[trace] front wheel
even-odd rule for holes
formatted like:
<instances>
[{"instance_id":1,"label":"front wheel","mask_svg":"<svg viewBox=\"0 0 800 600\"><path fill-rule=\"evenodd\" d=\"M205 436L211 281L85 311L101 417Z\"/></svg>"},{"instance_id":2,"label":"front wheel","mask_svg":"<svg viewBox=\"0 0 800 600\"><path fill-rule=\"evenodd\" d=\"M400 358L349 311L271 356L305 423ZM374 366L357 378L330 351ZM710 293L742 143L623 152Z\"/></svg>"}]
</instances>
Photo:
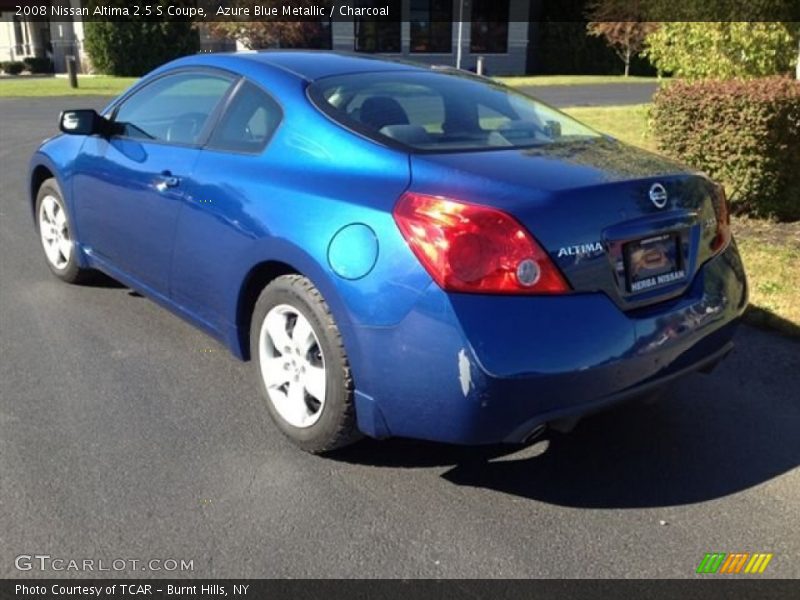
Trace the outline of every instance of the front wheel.
<instances>
[{"instance_id":1,"label":"front wheel","mask_svg":"<svg viewBox=\"0 0 800 600\"><path fill-rule=\"evenodd\" d=\"M250 332L251 356L270 415L282 432L301 448L312 453L321 453L348 445L360 437L356 424L353 396L353 383L347 358L340 334L327 305L319 292L307 278L299 275L286 275L277 278L263 290L255 306Z\"/></svg>"},{"instance_id":2,"label":"front wheel","mask_svg":"<svg viewBox=\"0 0 800 600\"><path fill-rule=\"evenodd\" d=\"M91 271L79 267L77 257L77 251L73 234L73 229L62 194L57 182L53 177L44 181L38 190L36 205L36 218L37 228L47 264L53 274L60 279L69 283L81 283L91 277Z\"/></svg>"}]
</instances>

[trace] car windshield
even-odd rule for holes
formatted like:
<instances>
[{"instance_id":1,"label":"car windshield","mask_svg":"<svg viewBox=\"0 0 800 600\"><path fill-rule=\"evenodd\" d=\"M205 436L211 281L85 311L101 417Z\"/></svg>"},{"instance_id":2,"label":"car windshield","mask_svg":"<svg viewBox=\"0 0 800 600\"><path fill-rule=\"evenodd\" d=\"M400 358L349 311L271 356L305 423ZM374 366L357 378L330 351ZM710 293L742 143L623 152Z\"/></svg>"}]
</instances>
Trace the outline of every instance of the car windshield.
<instances>
[{"instance_id":1,"label":"car windshield","mask_svg":"<svg viewBox=\"0 0 800 600\"><path fill-rule=\"evenodd\" d=\"M391 141L416 150L438 152L528 147L601 137L598 133L554 109L518 92L489 80L466 74L447 74L432 72L400 71L328 77L317 81L310 87L310 96L320 109L342 124L380 141Z\"/></svg>"}]
</instances>

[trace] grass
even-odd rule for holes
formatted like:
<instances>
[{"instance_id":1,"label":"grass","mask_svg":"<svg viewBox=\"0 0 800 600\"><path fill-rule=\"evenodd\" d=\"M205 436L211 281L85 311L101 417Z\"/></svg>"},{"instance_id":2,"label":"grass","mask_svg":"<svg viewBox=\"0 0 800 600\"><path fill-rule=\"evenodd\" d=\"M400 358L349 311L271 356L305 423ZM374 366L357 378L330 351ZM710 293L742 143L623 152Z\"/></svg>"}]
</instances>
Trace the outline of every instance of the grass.
<instances>
[{"instance_id":1,"label":"grass","mask_svg":"<svg viewBox=\"0 0 800 600\"><path fill-rule=\"evenodd\" d=\"M745 319L752 324L769 327L794 336L800 336L800 223L778 223L735 216L732 221L733 230L745 267L750 288L750 304ZM634 106L588 107L569 108L566 112L589 125L622 141L652 151L656 150L655 138L647 132L647 104Z\"/></svg>"},{"instance_id":2,"label":"grass","mask_svg":"<svg viewBox=\"0 0 800 600\"><path fill-rule=\"evenodd\" d=\"M75 89L70 88L66 77L40 77L18 76L16 77L0 77L0 97L66 96L79 95L100 95L113 96L119 94L136 81L136 78L126 78L103 76L79 76L79 87ZM659 78L652 77L593 75L556 75L554 76L508 77L499 77L497 80L511 86L566 85L633 83L657 83Z\"/></svg>"},{"instance_id":3,"label":"grass","mask_svg":"<svg viewBox=\"0 0 800 600\"><path fill-rule=\"evenodd\" d=\"M780 330L790 335L800 336L800 242L796 245L778 245L771 243L762 243L739 234L736 239L744 262L750 286L750 304L747 315L748 322Z\"/></svg>"},{"instance_id":4,"label":"grass","mask_svg":"<svg viewBox=\"0 0 800 600\"><path fill-rule=\"evenodd\" d=\"M601 107L575 107L564 109L565 112L582 122L604 133L609 134L627 143L652 151L656 151L656 142L647 132L647 113L649 104L638 105Z\"/></svg>"},{"instance_id":5,"label":"grass","mask_svg":"<svg viewBox=\"0 0 800 600\"><path fill-rule=\"evenodd\" d=\"M600 75L547 75L545 76L501 77L494 78L507 85L515 87L526 86L584 85L589 84L650 83L657 83L660 79L653 77Z\"/></svg>"},{"instance_id":6,"label":"grass","mask_svg":"<svg viewBox=\"0 0 800 600\"><path fill-rule=\"evenodd\" d=\"M34 97L83 95L116 96L135 82L138 78L130 78L101 76L79 77L77 89L70 88L68 79L63 77L38 77L21 76L17 77L0 77L0 97Z\"/></svg>"},{"instance_id":7,"label":"grass","mask_svg":"<svg viewBox=\"0 0 800 600\"><path fill-rule=\"evenodd\" d=\"M733 229L745 266L750 286L750 306L746 317L751 323L767 326L795 336L800 336L800 223L781 224L745 218L733 219Z\"/></svg>"},{"instance_id":8,"label":"grass","mask_svg":"<svg viewBox=\"0 0 800 600\"><path fill-rule=\"evenodd\" d=\"M125 78L105 76L79 77L79 87L75 89L70 88L67 79L63 77L39 77L20 76L16 77L0 77L0 97L66 96L79 95L99 95L116 96L136 81L136 78ZM660 81L654 77L592 75L554 75L556 76L502 77L496 79L510 86L565 85L635 83L654 83Z\"/></svg>"}]
</instances>

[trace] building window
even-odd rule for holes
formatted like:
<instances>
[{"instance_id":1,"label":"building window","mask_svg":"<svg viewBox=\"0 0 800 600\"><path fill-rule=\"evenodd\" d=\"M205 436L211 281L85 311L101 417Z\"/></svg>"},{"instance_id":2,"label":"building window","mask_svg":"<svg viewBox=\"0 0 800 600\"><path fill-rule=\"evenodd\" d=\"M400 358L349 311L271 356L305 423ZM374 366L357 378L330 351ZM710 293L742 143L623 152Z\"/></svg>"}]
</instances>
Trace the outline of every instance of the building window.
<instances>
[{"instance_id":1,"label":"building window","mask_svg":"<svg viewBox=\"0 0 800 600\"><path fill-rule=\"evenodd\" d=\"M366 52L401 53L401 21L392 21L390 17L357 17L354 22L355 32L355 50L359 52ZM360 6L378 6L377 0L362 0L356 4Z\"/></svg>"},{"instance_id":2,"label":"building window","mask_svg":"<svg viewBox=\"0 0 800 600\"><path fill-rule=\"evenodd\" d=\"M431 53L452 53L452 17L453 5L452 0L411 0L409 17L410 23L410 52Z\"/></svg>"},{"instance_id":3,"label":"building window","mask_svg":"<svg viewBox=\"0 0 800 600\"><path fill-rule=\"evenodd\" d=\"M15 53L22 53L22 46L25 42L23 31L22 24L17 16L13 16L13 22Z\"/></svg>"},{"instance_id":4,"label":"building window","mask_svg":"<svg viewBox=\"0 0 800 600\"><path fill-rule=\"evenodd\" d=\"M382 21L377 18L358 18L355 22L355 50L359 52L373 52L396 53L401 52L401 22Z\"/></svg>"},{"instance_id":5,"label":"building window","mask_svg":"<svg viewBox=\"0 0 800 600\"><path fill-rule=\"evenodd\" d=\"M498 53L506 53L508 49L509 0L473 0L471 18L471 40L470 49L472 53L483 53L487 54Z\"/></svg>"}]
</instances>

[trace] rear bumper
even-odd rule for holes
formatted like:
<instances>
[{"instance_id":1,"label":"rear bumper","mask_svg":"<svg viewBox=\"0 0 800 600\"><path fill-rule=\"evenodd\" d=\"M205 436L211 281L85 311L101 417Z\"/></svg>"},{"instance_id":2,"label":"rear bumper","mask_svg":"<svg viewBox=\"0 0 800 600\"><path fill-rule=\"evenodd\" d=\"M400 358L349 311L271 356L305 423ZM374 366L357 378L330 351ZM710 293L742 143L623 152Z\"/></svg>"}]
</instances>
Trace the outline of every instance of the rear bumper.
<instances>
[{"instance_id":1,"label":"rear bumper","mask_svg":"<svg viewBox=\"0 0 800 600\"><path fill-rule=\"evenodd\" d=\"M374 437L401 436L456 443L475 444L522 441L536 425L558 419L581 416L646 392L677 377L715 363L730 351L735 328L747 302L746 280L734 243L726 251L701 268L687 293L677 299L635 311L623 312L604 294L576 294L558 297L489 297L473 295L448 295L432 285L414 308L397 326L385 328L359 327L360 356L368 357L357 369L357 415L361 431Z\"/></svg>"},{"instance_id":2,"label":"rear bumper","mask_svg":"<svg viewBox=\"0 0 800 600\"><path fill-rule=\"evenodd\" d=\"M714 341L710 340L712 353L682 368L677 365L663 373L632 387L610 395L576 405L570 405L545 412L539 413L510 432L503 441L509 443L519 443L525 441L534 430L540 425L573 418L578 418L607 409L615 405L639 398L666 385L672 381L686 375L706 369L712 368L729 354L735 345L730 340L717 349Z\"/></svg>"}]
</instances>

